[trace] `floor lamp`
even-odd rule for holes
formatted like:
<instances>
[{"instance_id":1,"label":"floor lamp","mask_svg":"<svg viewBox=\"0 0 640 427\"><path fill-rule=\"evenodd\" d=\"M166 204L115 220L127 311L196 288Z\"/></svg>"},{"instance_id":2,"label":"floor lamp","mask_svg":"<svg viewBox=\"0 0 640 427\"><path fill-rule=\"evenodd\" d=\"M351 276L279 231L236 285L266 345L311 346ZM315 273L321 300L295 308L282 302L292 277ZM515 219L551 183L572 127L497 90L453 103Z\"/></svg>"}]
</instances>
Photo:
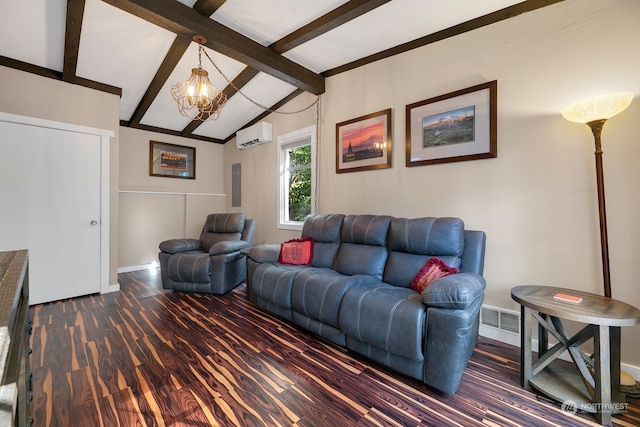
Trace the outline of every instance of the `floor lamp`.
<instances>
[{"instance_id":1,"label":"floor lamp","mask_svg":"<svg viewBox=\"0 0 640 427\"><path fill-rule=\"evenodd\" d=\"M591 128L595 141L595 151L596 173L600 230L604 292L605 297L611 298L611 290L609 260L604 184L601 139L601 132L606 120L625 110L631 103L633 99L633 94L628 92L603 95L577 102L563 109L562 114L565 119L573 122L586 124ZM637 393L637 384L635 378L627 372L620 370L620 377L621 391L628 393L632 391Z\"/></svg>"},{"instance_id":2,"label":"floor lamp","mask_svg":"<svg viewBox=\"0 0 640 427\"><path fill-rule=\"evenodd\" d=\"M601 141L601 132L606 120L625 110L631 103L633 99L633 94L628 92L603 95L577 102L563 109L562 114L565 119L573 122L587 124L591 129L595 139L595 152L596 172L601 244L604 291L605 296L611 298L611 290L609 260L605 199Z\"/></svg>"}]
</instances>

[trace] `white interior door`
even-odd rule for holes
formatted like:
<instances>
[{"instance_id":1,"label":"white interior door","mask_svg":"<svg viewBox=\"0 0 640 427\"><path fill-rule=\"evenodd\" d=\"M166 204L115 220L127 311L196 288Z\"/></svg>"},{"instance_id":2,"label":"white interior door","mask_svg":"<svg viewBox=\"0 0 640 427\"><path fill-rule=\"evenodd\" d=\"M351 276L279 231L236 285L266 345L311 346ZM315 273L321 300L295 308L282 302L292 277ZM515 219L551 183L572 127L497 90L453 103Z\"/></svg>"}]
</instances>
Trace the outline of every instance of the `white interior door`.
<instances>
[{"instance_id":1,"label":"white interior door","mask_svg":"<svg viewBox=\"0 0 640 427\"><path fill-rule=\"evenodd\" d=\"M0 122L0 152L3 160L0 169L0 250L28 249L30 260L30 303L35 304L99 292L101 287L101 137L89 134L13 123Z\"/></svg>"}]
</instances>

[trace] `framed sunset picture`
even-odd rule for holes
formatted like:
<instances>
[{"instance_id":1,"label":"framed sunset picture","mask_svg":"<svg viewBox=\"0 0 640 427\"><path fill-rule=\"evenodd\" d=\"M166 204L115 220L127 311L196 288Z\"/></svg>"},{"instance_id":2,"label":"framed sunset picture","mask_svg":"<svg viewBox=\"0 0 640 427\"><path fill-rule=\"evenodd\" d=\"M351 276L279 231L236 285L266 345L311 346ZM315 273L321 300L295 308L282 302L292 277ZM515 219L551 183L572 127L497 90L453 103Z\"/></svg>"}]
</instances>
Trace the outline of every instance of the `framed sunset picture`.
<instances>
[{"instance_id":1,"label":"framed sunset picture","mask_svg":"<svg viewBox=\"0 0 640 427\"><path fill-rule=\"evenodd\" d=\"M391 164L392 143L391 130L391 109L387 109L336 124L336 172L341 173L390 168Z\"/></svg>"}]
</instances>

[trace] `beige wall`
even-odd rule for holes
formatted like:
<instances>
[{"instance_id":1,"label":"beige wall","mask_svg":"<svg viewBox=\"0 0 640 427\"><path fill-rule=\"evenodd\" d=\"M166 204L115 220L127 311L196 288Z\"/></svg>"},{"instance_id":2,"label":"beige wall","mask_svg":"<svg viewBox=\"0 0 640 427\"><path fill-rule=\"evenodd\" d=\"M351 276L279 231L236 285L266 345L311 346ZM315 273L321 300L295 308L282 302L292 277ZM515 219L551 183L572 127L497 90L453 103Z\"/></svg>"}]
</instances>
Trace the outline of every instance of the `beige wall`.
<instances>
[{"instance_id":1,"label":"beige wall","mask_svg":"<svg viewBox=\"0 0 640 427\"><path fill-rule=\"evenodd\" d=\"M488 236L485 275L488 282L486 304L518 311L509 294L512 286L527 284L545 284L602 293L593 138L588 127L563 120L560 110L569 103L603 93L626 90L640 95L640 56L635 54L640 36L640 1L568 1L328 78L326 93L322 96L319 207L321 212L376 213L407 217L428 216L460 216L469 228L485 230ZM498 157L494 159L405 168L405 105L495 79L498 83ZM636 262L640 247L640 196L640 168L636 167L640 154L640 100L636 99L629 109L606 124L603 134L605 175L613 296L640 308L640 263ZM300 234L276 230L277 156L275 137L314 123L314 115L310 112L294 116L270 115L266 120L273 123L274 142L239 152L233 140L225 145L225 177L230 176L231 163L242 163L243 211L258 219L257 242L277 243ZM388 108L393 108L393 167L389 170L335 174L335 123ZM623 361L640 367L640 327L623 328ZM305 94L282 108L291 111L308 104L314 98ZM228 178L224 186L231 191Z\"/></svg>"},{"instance_id":2,"label":"beige wall","mask_svg":"<svg viewBox=\"0 0 640 427\"><path fill-rule=\"evenodd\" d=\"M0 111L20 115L114 131L115 135L110 144L110 226L109 283L113 285L117 284L118 230L118 161L119 117L119 97L114 95L23 72L0 66Z\"/></svg>"},{"instance_id":3,"label":"beige wall","mask_svg":"<svg viewBox=\"0 0 640 427\"><path fill-rule=\"evenodd\" d=\"M229 212L243 212L249 217L257 219L257 223L254 243L273 243L301 236L299 232L277 229L278 165L277 136L285 134L316 123L316 110L313 106L310 110L295 115L283 114L272 114L265 120L273 124L273 141L268 143L243 150L237 149L235 138L224 146L224 162L225 192L231 196L231 181L232 164L241 163L241 178L242 192L241 207L237 208L231 208L231 197L227 200ZM298 97L281 109L282 112L298 111L312 104L317 97L307 94ZM322 137L326 143L330 143L331 135Z\"/></svg>"},{"instance_id":4,"label":"beige wall","mask_svg":"<svg viewBox=\"0 0 640 427\"><path fill-rule=\"evenodd\" d=\"M224 145L122 127L120 131L120 182L119 239L121 243L118 253L118 266L121 271L138 268L157 260L158 246L160 242L171 238L198 237L207 214L215 212L224 212L227 204L227 198L224 192L223 157ZM151 140L196 148L196 180L149 176L149 148Z\"/></svg>"}]
</instances>

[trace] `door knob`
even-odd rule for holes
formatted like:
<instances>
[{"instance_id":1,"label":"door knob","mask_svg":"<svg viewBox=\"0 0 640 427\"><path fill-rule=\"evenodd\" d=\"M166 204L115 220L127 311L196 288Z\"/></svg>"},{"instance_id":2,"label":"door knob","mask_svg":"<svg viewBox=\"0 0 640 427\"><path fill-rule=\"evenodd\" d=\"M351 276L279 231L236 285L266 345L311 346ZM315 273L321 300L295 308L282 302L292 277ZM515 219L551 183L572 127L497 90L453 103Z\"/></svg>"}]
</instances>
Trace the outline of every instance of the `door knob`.
<instances>
[{"instance_id":1,"label":"door knob","mask_svg":"<svg viewBox=\"0 0 640 427\"><path fill-rule=\"evenodd\" d=\"M94 220L90 221L90 224L93 225L97 225L98 223L98 221Z\"/></svg>"}]
</instances>

